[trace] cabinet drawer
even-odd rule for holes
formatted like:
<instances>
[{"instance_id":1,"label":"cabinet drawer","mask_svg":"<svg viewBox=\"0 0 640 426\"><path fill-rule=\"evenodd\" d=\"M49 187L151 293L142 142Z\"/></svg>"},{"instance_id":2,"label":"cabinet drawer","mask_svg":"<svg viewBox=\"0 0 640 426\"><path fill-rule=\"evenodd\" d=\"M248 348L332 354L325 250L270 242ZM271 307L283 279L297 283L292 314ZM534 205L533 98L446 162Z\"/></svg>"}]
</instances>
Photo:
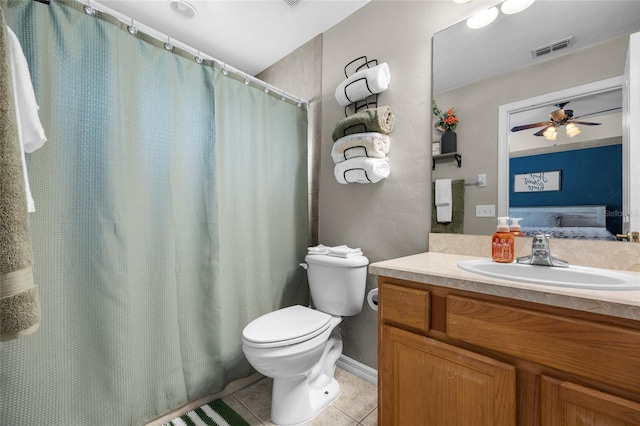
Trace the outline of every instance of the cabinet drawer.
<instances>
[{"instance_id":1,"label":"cabinet drawer","mask_svg":"<svg viewBox=\"0 0 640 426\"><path fill-rule=\"evenodd\" d=\"M640 388L640 331L569 318L462 297L449 295L447 299L447 314L446 325L447 335L452 338L531 361L635 392Z\"/></svg>"},{"instance_id":2,"label":"cabinet drawer","mask_svg":"<svg viewBox=\"0 0 640 426\"><path fill-rule=\"evenodd\" d=\"M379 288L380 296L380 316L382 321L387 321L425 331L429 331L430 303L430 297L428 291L382 283Z\"/></svg>"}]
</instances>

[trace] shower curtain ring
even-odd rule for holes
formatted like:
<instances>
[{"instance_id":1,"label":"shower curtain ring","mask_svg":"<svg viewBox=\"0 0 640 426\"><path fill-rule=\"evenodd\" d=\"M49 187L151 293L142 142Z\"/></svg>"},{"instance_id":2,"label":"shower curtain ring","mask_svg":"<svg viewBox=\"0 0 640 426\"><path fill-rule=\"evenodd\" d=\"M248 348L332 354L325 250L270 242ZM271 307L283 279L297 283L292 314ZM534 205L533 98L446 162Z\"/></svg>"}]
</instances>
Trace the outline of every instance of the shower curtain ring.
<instances>
[{"instance_id":1,"label":"shower curtain ring","mask_svg":"<svg viewBox=\"0 0 640 426\"><path fill-rule=\"evenodd\" d=\"M165 50L170 51L172 51L174 47L171 43L170 38L169 36L167 39L167 41L164 45Z\"/></svg>"},{"instance_id":2,"label":"shower curtain ring","mask_svg":"<svg viewBox=\"0 0 640 426\"><path fill-rule=\"evenodd\" d=\"M196 63L201 64L203 63L203 59L200 55L200 51L197 51L197 55L194 59Z\"/></svg>"},{"instance_id":3,"label":"shower curtain ring","mask_svg":"<svg viewBox=\"0 0 640 426\"><path fill-rule=\"evenodd\" d=\"M127 27L128 31L131 35L135 35L138 33L138 29L135 27L135 23L132 17L131 21L131 25L130 25Z\"/></svg>"},{"instance_id":4,"label":"shower curtain ring","mask_svg":"<svg viewBox=\"0 0 640 426\"><path fill-rule=\"evenodd\" d=\"M96 12L96 10L90 5L90 1L88 0L87 0L87 4L83 7L84 12L89 16L95 16Z\"/></svg>"}]
</instances>

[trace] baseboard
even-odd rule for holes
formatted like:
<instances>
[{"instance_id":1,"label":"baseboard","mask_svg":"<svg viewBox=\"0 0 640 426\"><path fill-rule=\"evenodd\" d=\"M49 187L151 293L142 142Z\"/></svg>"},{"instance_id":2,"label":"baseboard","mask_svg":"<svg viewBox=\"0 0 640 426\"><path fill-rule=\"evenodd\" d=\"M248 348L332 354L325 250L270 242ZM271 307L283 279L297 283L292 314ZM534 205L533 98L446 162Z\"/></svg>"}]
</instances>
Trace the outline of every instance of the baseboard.
<instances>
[{"instance_id":1,"label":"baseboard","mask_svg":"<svg viewBox=\"0 0 640 426\"><path fill-rule=\"evenodd\" d=\"M344 355L341 355L337 362L336 366L362 379L377 386L378 380L378 371L366 365L352 359Z\"/></svg>"}]
</instances>

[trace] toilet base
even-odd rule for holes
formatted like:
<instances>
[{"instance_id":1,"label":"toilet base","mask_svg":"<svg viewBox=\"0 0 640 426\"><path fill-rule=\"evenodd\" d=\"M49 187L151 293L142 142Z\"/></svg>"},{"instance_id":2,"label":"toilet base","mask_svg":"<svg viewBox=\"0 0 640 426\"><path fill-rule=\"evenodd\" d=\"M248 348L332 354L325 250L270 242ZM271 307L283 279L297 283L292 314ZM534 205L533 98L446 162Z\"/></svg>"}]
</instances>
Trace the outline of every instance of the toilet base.
<instances>
[{"instance_id":1,"label":"toilet base","mask_svg":"<svg viewBox=\"0 0 640 426\"><path fill-rule=\"evenodd\" d=\"M291 426L296 425L304 425L316 416L325 408L339 397L340 393L340 384L334 379L327 385L317 389L309 389L309 384L305 376L301 379L274 379L271 412L271 420L274 424Z\"/></svg>"}]
</instances>

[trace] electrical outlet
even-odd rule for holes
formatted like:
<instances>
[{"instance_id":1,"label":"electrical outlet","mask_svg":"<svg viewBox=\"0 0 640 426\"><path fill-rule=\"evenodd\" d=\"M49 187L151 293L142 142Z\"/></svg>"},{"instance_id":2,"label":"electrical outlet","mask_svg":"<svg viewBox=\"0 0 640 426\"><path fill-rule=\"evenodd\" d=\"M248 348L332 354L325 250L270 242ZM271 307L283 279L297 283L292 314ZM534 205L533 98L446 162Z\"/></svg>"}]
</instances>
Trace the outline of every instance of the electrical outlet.
<instances>
[{"instance_id":1,"label":"electrical outlet","mask_svg":"<svg viewBox=\"0 0 640 426\"><path fill-rule=\"evenodd\" d=\"M495 217L496 213L495 212L495 205L476 205L476 217Z\"/></svg>"}]
</instances>

